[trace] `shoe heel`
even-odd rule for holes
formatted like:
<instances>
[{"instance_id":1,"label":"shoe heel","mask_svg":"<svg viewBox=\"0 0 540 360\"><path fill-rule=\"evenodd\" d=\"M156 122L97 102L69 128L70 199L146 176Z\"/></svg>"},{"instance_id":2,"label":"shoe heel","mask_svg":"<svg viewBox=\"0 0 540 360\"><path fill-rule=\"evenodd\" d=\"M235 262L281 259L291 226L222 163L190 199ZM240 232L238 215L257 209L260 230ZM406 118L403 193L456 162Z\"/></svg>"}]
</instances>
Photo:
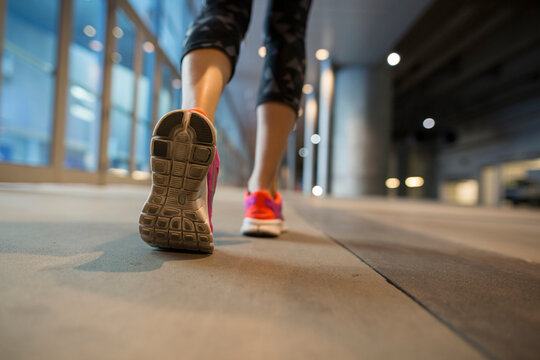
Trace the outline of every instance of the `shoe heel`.
<instances>
[{"instance_id":1,"label":"shoe heel","mask_svg":"<svg viewBox=\"0 0 540 360\"><path fill-rule=\"evenodd\" d=\"M210 166L215 156L216 135L212 123L201 114L177 109L165 115L156 125L151 142L152 188L139 219L139 231L142 239L151 246L167 249L179 249L211 253L213 249L213 236L210 230L208 214L204 208L206 192L201 190Z\"/></svg>"}]
</instances>

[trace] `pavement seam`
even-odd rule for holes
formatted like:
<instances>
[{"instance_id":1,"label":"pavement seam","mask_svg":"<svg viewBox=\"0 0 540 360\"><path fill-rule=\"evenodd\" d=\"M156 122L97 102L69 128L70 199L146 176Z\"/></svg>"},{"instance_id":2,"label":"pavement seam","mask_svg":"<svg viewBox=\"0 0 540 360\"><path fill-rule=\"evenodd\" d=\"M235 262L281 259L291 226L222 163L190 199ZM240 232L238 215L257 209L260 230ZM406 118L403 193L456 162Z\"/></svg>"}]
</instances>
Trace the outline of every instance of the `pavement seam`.
<instances>
[{"instance_id":1,"label":"pavement seam","mask_svg":"<svg viewBox=\"0 0 540 360\"><path fill-rule=\"evenodd\" d=\"M391 279L348 247L343 243L335 238L325 231L319 229L324 235L350 253L386 280L390 284L417 304L459 337L476 350L489 359L499 359L489 352L489 351L455 327L449 322L423 303L417 298Z\"/></svg>"}]
</instances>

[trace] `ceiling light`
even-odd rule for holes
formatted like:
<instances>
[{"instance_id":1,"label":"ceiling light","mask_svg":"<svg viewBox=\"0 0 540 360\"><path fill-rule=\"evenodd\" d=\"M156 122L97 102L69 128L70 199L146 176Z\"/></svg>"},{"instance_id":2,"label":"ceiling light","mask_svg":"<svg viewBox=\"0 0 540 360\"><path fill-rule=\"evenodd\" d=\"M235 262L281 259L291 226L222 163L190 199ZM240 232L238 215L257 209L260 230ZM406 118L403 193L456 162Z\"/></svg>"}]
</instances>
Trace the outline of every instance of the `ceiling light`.
<instances>
[{"instance_id":1,"label":"ceiling light","mask_svg":"<svg viewBox=\"0 0 540 360\"><path fill-rule=\"evenodd\" d=\"M124 34L123 30L120 27L116 26L112 29L113 36L117 38L118 39L122 38Z\"/></svg>"},{"instance_id":2,"label":"ceiling light","mask_svg":"<svg viewBox=\"0 0 540 360\"><path fill-rule=\"evenodd\" d=\"M408 177L405 181L406 186L412 188L419 187L423 186L424 182L424 179L421 177L416 176L418 177Z\"/></svg>"},{"instance_id":3,"label":"ceiling light","mask_svg":"<svg viewBox=\"0 0 540 360\"><path fill-rule=\"evenodd\" d=\"M90 49L94 51L99 52L103 49L103 45L100 41L96 40L91 40L89 43L89 45Z\"/></svg>"},{"instance_id":4,"label":"ceiling light","mask_svg":"<svg viewBox=\"0 0 540 360\"><path fill-rule=\"evenodd\" d=\"M264 58L266 55L266 48L265 46L261 46L258 50L258 55L262 58Z\"/></svg>"},{"instance_id":5,"label":"ceiling light","mask_svg":"<svg viewBox=\"0 0 540 360\"><path fill-rule=\"evenodd\" d=\"M311 134L310 141L314 144L319 144L321 140L321 138L319 134L313 134L312 136Z\"/></svg>"},{"instance_id":6,"label":"ceiling light","mask_svg":"<svg viewBox=\"0 0 540 360\"><path fill-rule=\"evenodd\" d=\"M435 122L433 118L426 118L423 122L423 126L424 128L429 129L433 128L435 126Z\"/></svg>"},{"instance_id":7,"label":"ceiling light","mask_svg":"<svg viewBox=\"0 0 540 360\"><path fill-rule=\"evenodd\" d=\"M312 189L312 194L315 196L320 197L323 193L323 188L320 186L319 185L315 185Z\"/></svg>"},{"instance_id":8,"label":"ceiling light","mask_svg":"<svg viewBox=\"0 0 540 360\"><path fill-rule=\"evenodd\" d=\"M399 179L395 178L387 178L385 182L386 187L390 189L394 189L399 187L400 183Z\"/></svg>"},{"instance_id":9,"label":"ceiling light","mask_svg":"<svg viewBox=\"0 0 540 360\"><path fill-rule=\"evenodd\" d=\"M77 104L70 106L70 114L81 120L85 121L86 122L93 122L95 119L95 115L93 111L83 106Z\"/></svg>"},{"instance_id":10,"label":"ceiling light","mask_svg":"<svg viewBox=\"0 0 540 360\"><path fill-rule=\"evenodd\" d=\"M390 66L394 66L398 64L399 64L401 57L400 59L400 55L394 52L390 54L389 54L387 58L387 61Z\"/></svg>"},{"instance_id":11,"label":"ceiling light","mask_svg":"<svg viewBox=\"0 0 540 360\"><path fill-rule=\"evenodd\" d=\"M83 88L77 85L72 85L70 88L70 95L79 100L91 103L95 103L96 99L95 95Z\"/></svg>"},{"instance_id":12,"label":"ceiling light","mask_svg":"<svg viewBox=\"0 0 540 360\"><path fill-rule=\"evenodd\" d=\"M96 30L93 26L89 25L86 25L83 29L84 34L89 37L94 37L96 34Z\"/></svg>"},{"instance_id":13,"label":"ceiling light","mask_svg":"<svg viewBox=\"0 0 540 360\"><path fill-rule=\"evenodd\" d=\"M303 93L307 95L307 94L311 94L313 91L313 86L310 84L304 84L303 88L302 89Z\"/></svg>"},{"instance_id":14,"label":"ceiling light","mask_svg":"<svg viewBox=\"0 0 540 360\"><path fill-rule=\"evenodd\" d=\"M322 48L317 50L315 55L318 60L322 61L328 59L329 55L329 51L326 49L325 49Z\"/></svg>"},{"instance_id":15,"label":"ceiling light","mask_svg":"<svg viewBox=\"0 0 540 360\"><path fill-rule=\"evenodd\" d=\"M122 57L120 53L116 52L115 51L112 55L112 61L115 63L120 63L122 61Z\"/></svg>"},{"instance_id":16,"label":"ceiling light","mask_svg":"<svg viewBox=\"0 0 540 360\"><path fill-rule=\"evenodd\" d=\"M309 154L309 152L307 148L303 147L299 149L298 153L300 157L304 158L308 156Z\"/></svg>"},{"instance_id":17,"label":"ceiling light","mask_svg":"<svg viewBox=\"0 0 540 360\"><path fill-rule=\"evenodd\" d=\"M144 51L148 53L150 53L154 52L155 48L152 42L148 41L145 41L142 46Z\"/></svg>"}]
</instances>

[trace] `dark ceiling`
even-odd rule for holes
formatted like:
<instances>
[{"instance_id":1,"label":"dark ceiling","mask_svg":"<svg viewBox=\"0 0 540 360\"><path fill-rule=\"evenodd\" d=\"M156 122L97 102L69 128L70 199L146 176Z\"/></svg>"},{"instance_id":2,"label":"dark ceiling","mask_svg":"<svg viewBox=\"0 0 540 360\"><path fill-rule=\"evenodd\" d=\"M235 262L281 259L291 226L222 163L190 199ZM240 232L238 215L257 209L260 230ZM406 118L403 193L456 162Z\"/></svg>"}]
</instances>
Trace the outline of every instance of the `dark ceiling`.
<instances>
[{"instance_id":1,"label":"dark ceiling","mask_svg":"<svg viewBox=\"0 0 540 360\"><path fill-rule=\"evenodd\" d=\"M456 140L457 129L465 123L489 124L496 127L495 120L490 114L503 108L540 96L540 2L529 0L506 1L502 0L439 0L434 3L396 45L396 49L402 56L402 61L394 73L395 100L394 113L394 141L451 142ZM422 121L427 117L436 118L437 125L433 132L422 129Z\"/></svg>"}]
</instances>

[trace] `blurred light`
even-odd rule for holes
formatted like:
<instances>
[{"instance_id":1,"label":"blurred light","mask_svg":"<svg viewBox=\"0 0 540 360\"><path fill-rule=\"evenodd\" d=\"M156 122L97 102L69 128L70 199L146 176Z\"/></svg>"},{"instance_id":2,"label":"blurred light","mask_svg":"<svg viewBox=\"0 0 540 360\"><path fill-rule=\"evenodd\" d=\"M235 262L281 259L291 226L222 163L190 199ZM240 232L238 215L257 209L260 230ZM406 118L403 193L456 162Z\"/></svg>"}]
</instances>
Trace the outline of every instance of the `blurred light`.
<instances>
[{"instance_id":1,"label":"blurred light","mask_svg":"<svg viewBox=\"0 0 540 360\"><path fill-rule=\"evenodd\" d=\"M115 63L120 63L122 61L122 57L118 52L114 52L112 55L112 61Z\"/></svg>"},{"instance_id":2,"label":"blurred light","mask_svg":"<svg viewBox=\"0 0 540 360\"><path fill-rule=\"evenodd\" d=\"M307 148L303 147L299 149L298 153L300 157L304 158L308 156L309 154L309 150Z\"/></svg>"},{"instance_id":3,"label":"blurred light","mask_svg":"<svg viewBox=\"0 0 540 360\"><path fill-rule=\"evenodd\" d=\"M398 64L399 64L401 57L400 59L400 55L394 52L390 54L389 54L387 58L387 61L389 65L394 66Z\"/></svg>"},{"instance_id":4,"label":"blurred light","mask_svg":"<svg viewBox=\"0 0 540 360\"><path fill-rule=\"evenodd\" d=\"M472 179L461 181L456 184L456 202L460 204L469 205L473 205L477 204L478 200L479 190L478 181Z\"/></svg>"},{"instance_id":5,"label":"blurred light","mask_svg":"<svg viewBox=\"0 0 540 360\"><path fill-rule=\"evenodd\" d=\"M261 46L258 50L258 55L262 58L264 58L266 55L266 48L265 46Z\"/></svg>"},{"instance_id":6,"label":"blurred light","mask_svg":"<svg viewBox=\"0 0 540 360\"><path fill-rule=\"evenodd\" d=\"M77 104L70 106L70 113L75 117L86 122L93 122L95 118L94 114L92 111L85 107Z\"/></svg>"},{"instance_id":7,"label":"blurred light","mask_svg":"<svg viewBox=\"0 0 540 360\"><path fill-rule=\"evenodd\" d=\"M125 169L117 168L112 168L108 169L108 172L114 175L121 176L127 176L129 173L129 171Z\"/></svg>"},{"instance_id":8,"label":"blurred light","mask_svg":"<svg viewBox=\"0 0 540 360\"><path fill-rule=\"evenodd\" d=\"M423 186L424 182L424 179L421 177L408 177L405 181L406 186L409 187L413 188L415 187L419 187Z\"/></svg>"},{"instance_id":9,"label":"blurred light","mask_svg":"<svg viewBox=\"0 0 540 360\"><path fill-rule=\"evenodd\" d=\"M321 138L319 134L313 134L312 136L311 134L310 141L314 144L319 144L321 140Z\"/></svg>"},{"instance_id":10,"label":"blurred light","mask_svg":"<svg viewBox=\"0 0 540 360\"><path fill-rule=\"evenodd\" d=\"M149 172L141 171L133 171L132 176L133 179L136 180L145 180L150 178L150 174Z\"/></svg>"},{"instance_id":11,"label":"blurred light","mask_svg":"<svg viewBox=\"0 0 540 360\"><path fill-rule=\"evenodd\" d=\"M310 84L304 84L303 88L302 89L303 93L307 95L307 94L311 94L313 91L313 86Z\"/></svg>"},{"instance_id":12,"label":"blurred light","mask_svg":"<svg viewBox=\"0 0 540 360\"><path fill-rule=\"evenodd\" d=\"M305 121L309 121L315 123L318 109L318 105L316 99L314 98L311 98L307 99L305 107L306 107L305 112Z\"/></svg>"},{"instance_id":13,"label":"blurred light","mask_svg":"<svg viewBox=\"0 0 540 360\"><path fill-rule=\"evenodd\" d=\"M322 61L328 59L329 55L329 51L326 49L322 49L322 48L317 50L315 55L318 60Z\"/></svg>"},{"instance_id":14,"label":"blurred light","mask_svg":"<svg viewBox=\"0 0 540 360\"><path fill-rule=\"evenodd\" d=\"M390 189L394 189L399 187L400 183L399 179L395 178L387 178L385 182L386 187Z\"/></svg>"},{"instance_id":15,"label":"blurred light","mask_svg":"<svg viewBox=\"0 0 540 360\"><path fill-rule=\"evenodd\" d=\"M96 30L93 26L89 25L86 25L83 29L84 34L89 37L94 37L96 34Z\"/></svg>"},{"instance_id":16,"label":"blurred light","mask_svg":"<svg viewBox=\"0 0 540 360\"><path fill-rule=\"evenodd\" d=\"M122 38L124 34L123 30L120 27L116 26L112 29L113 36L117 38L118 39Z\"/></svg>"},{"instance_id":17,"label":"blurred light","mask_svg":"<svg viewBox=\"0 0 540 360\"><path fill-rule=\"evenodd\" d=\"M300 108L298 111L298 117L302 117L302 116L304 112L303 108Z\"/></svg>"},{"instance_id":18,"label":"blurred light","mask_svg":"<svg viewBox=\"0 0 540 360\"><path fill-rule=\"evenodd\" d=\"M70 87L70 93L73 97L82 101L93 103L96 101L95 97L92 93L81 87L77 85L74 85Z\"/></svg>"},{"instance_id":19,"label":"blurred light","mask_svg":"<svg viewBox=\"0 0 540 360\"><path fill-rule=\"evenodd\" d=\"M89 46L91 50L98 52L102 50L103 49L103 45L100 41L96 40L92 40L89 42Z\"/></svg>"},{"instance_id":20,"label":"blurred light","mask_svg":"<svg viewBox=\"0 0 540 360\"><path fill-rule=\"evenodd\" d=\"M423 126L424 128L429 129L433 128L435 126L435 122L433 118L426 118L423 122Z\"/></svg>"},{"instance_id":21,"label":"blurred light","mask_svg":"<svg viewBox=\"0 0 540 360\"><path fill-rule=\"evenodd\" d=\"M172 80L172 85L174 89L180 89L182 84L181 80L177 78Z\"/></svg>"},{"instance_id":22,"label":"blurred light","mask_svg":"<svg viewBox=\"0 0 540 360\"><path fill-rule=\"evenodd\" d=\"M155 48L152 42L148 41L145 41L142 46L144 51L148 53L150 53L154 52Z\"/></svg>"},{"instance_id":23,"label":"blurred light","mask_svg":"<svg viewBox=\"0 0 540 360\"><path fill-rule=\"evenodd\" d=\"M312 189L312 193L313 195L318 197L322 195L323 193L323 188L321 186L317 185L315 185Z\"/></svg>"}]
</instances>

